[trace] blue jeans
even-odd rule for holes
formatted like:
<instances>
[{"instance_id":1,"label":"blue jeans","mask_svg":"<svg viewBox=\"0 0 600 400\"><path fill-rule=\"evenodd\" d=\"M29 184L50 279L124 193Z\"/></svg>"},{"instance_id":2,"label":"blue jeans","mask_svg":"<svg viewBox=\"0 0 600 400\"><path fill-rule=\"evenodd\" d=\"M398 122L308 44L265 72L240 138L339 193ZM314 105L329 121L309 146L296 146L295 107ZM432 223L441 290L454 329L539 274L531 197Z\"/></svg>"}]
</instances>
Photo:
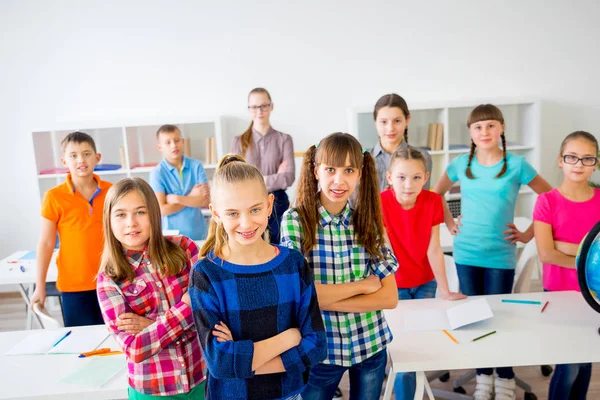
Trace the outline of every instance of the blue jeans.
<instances>
[{"instance_id":1,"label":"blue jeans","mask_svg":"<svg viewBox=\"0 0 600 400\"><path fill-rule=\"evenodd\" d=\"M271 193L275 196L274 197L273 209L271 215L268 220L268 225L270 237L270 243L277 245L281 244L280 243L280 226L284 212L289 208L290 204L289 199L285 190L277 190Z\"/></svg>"},{"instance_id":2,"label":"blue jeans","mask_svg":"<svg viewBox=\"0 0 600 400\"><path fill-rule=\"evenodd\" d=\"M557 364L554 370L549 389L549 400L561 400L565 399L572 400L577 400L581 399L585 400L590 382L592 370L592 363L582 363L580 364Z\"/></svg>"},{"instance_id":3,"label":"blue jeans","mask_svg":"<svg viewBox=\"0 0 600 400\"><path fill-rule=\"evenodd\" d=\"M416 374L413 372L408 372L404 373L397 373L394 384L394 392L396 400L408 400L413 399L416 388ZM431 280L431 281L419 286L411 288L398 288L398 300L404 300L434 298L436 293L437 285L436 280Z\"/></svg>"},{"instance_id":4,"label":"blue jeans","mask_svg":"<svg viewBox=\"0 0 600 400\"><path fill-rule=\"evenodd\" d=\"M489 268L464 265L456 263L460 287L461 292L467 296L484 295L507 294L512 293L512 289L514 281L514 269L507 269ZM500 367L495 369L499 378L510 379L514 379L514 373L512 367ZM476 369L477 375L493 375L493 368L480 368Z\"/></svg>"},{"instance_id":5,"label":"blue jeans","mask_svg":"<svg viewBox=\"0 0 600 400\"><path fill-rule=\"evenodd\" d=\"M350 400L379 400L381 395L383 382L385 377L385 369L387 361L387 353L385 348L362 362L349 367L344 367L321 363L311 367L309 377L308 383L302 394L302 400L331 400L345 371L349 369L350 385Z\"/></svg>"},{"instance_id":6,"label":"blue jeans","mask_svg":"<svg viewBox=\"0 0 600 400\"><path fill-rule=\"evenodd\" d=\"M96 290L89 290L91 291L73 292L61 292L64 319L64 323L66 327L93 325L103 325L104 323L98 301Z\"/></svg>"}]
</instances>

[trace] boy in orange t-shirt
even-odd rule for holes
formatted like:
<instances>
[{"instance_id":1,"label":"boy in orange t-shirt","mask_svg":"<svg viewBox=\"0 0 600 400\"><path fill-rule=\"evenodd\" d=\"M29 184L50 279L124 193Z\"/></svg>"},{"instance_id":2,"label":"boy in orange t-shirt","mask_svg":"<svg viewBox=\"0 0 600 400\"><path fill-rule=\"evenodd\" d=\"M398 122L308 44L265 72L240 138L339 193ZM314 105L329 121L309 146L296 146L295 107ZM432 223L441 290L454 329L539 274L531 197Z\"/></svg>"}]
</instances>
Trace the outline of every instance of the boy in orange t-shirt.
<instances>
[{"instance_id":1,"label":"boy in orange t-shirt","mask_svg":"<svg viewBox=\"0 0 600 400\"><path fill-rule=\"evenodd\" d=\"M31 305L38 301L43 307L46 296L46 276L56 241L56 233L58 232L60 244L57 260L58 274L57 287L61 292L62 303L65 327L104 324L97 299L95 278L98 272L103 246L103 231L102 227L104 200L111 183L102 180L92 172L102 157L97 151L93 138L86 133L72 132L61 143L63 153L62 164L70 170L65 182L47 191L43 198L41 212L42 219L41 234L36 256L37 272L36 287L31 299Z\"/></svg>"}]
</instances>

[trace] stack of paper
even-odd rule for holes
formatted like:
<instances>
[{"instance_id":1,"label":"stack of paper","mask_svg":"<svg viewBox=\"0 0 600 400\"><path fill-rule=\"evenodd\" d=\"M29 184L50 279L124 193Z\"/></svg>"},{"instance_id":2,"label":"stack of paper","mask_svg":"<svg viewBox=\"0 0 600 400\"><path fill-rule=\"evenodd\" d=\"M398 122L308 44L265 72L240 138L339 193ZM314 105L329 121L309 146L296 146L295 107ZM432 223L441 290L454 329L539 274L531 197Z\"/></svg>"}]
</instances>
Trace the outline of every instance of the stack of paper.
<instances>
[{"instance_id":1,"label":"stack of paper","mask_svg":"<svg viewBox=\"0 0 600 400\"><path fill-rule=\"evenodd\" d=\"M57 344L56 343L70 330L66 329L59 330L46 330L32 331L28 335L9 350L6 354L11 355L59 354L78 354L96 349L109 335L107 331L103 329L84 329L72 330L70 334Z\"/></svg>"}]
</instances>

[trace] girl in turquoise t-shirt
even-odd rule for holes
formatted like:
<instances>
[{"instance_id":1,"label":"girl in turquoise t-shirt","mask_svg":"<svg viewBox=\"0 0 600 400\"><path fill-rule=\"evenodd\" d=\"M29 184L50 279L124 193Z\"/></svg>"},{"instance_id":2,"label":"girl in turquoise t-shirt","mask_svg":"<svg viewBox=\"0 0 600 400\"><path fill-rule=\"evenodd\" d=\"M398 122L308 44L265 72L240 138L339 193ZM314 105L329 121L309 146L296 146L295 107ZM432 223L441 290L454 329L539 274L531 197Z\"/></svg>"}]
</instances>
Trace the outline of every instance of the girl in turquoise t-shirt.
<instances>
[{"instance_id":1,"label":"girl in turquoise t-shirt","mask_svg":"<svg viewBox=\"0 0 600 400\"><path fill-rule=\"evenodd\" d=\"M529 185L537 194L549 191L551 187L522 156L514 155L506 151L506 141L504 133L504 119L500 110L492 104L478 105L471 113L467 122L471 138L471 153L458 156L449 164L445 173L435 187L434 191L443 196L457 180L461 183L461 217L455 222L447 206L444 211L446 224L451 233L456 236L454 240L454 251L461 292L469 296L511 293L514 279L514 271L516 264L516 250L514 245L518 242L528 243L533 237L533 225L524 232L520 232L513 223L516 200L521 185ZM495 391L495 399L515 399L515 386L513 367L496 368L498 377L493 381L493 368L477 369L477 382L474 398L478 400L492 399ZM501 140L502 148L498 147Z\"/></svg>"}]
</instances>

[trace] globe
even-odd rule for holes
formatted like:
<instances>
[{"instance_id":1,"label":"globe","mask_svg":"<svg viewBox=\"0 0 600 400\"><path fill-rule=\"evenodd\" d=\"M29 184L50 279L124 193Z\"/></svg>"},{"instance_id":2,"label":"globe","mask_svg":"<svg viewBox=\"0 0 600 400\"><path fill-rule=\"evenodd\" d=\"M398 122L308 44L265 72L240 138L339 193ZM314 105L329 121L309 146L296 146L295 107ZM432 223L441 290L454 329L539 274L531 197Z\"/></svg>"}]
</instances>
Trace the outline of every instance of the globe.
<instances>
[{"instance_id":1,"label":"globe","mask_svg":"<svg viewBox=\"0 0 600 400\"><path fill-rule=\"evenodd\" d=\"M590 306L600 313L600 222L598 222L586 236L580 245L576 259L576 264L578 272L578 278L582 294Z\"/></svg>"}]
</instances>

